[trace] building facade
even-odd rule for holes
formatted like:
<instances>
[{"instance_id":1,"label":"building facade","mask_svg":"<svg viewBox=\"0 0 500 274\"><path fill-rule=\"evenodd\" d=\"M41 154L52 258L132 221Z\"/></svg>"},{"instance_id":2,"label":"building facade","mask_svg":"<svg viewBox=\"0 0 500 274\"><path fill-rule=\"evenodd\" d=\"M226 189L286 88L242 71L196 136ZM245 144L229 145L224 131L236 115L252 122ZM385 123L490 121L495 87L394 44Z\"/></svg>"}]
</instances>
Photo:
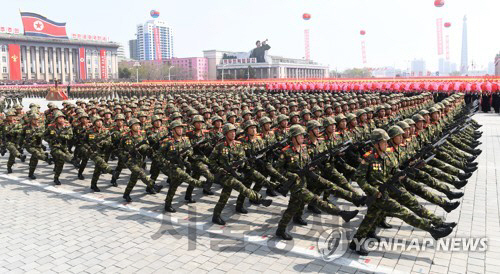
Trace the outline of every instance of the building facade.
<instances>
[{"instance_id":1,"label":"building facade","mask_svg":"<svg viewBox=\"0 0 500 274\"><path fill-rule=\"evenodd\" d=\"M321 65L311 60L297 59L266 55L266 63L257 63L256 58L248 58L249 52L234 52L213 50L204 51L204 56L207 60L208 72L208 80L223 79L245 79L250 78L254 79L273 78L326 78L330 75L328 66Z\"/></svg>"},{"instance_id":2,"label":"building facade","mask_svg":"<svg viewBox=\"0 0 500 274\"><path fill-rule=\"evenodd\" d=\"M132 39L134 40L129 40L129 55L130 59L134 60L138 60L137 49L137 39Z\"/></svg>"},{"instance_id":3,"label":"building facade","mask_svg":"<svg viewBox=\"0 0 500 274\"><path fill-rule=\"evenodd\" d=\"M208 80L208 59L201 57L191 57L189 58L173 58L169 60L170 64L176 68L176 72L182 74L184 79L199 80Z\"/></svg>"},{"instance_id":4,"label":"building facade","mask_svg":"<svg viewBox=\"0 0 500 274\"><path fill-rule=\"evenodd\" d=\"M47 38L19 35L6 34L0 34L0 80L22 80L32 81L43 80L49 82L57 79L64 83L71 83L91 79L114 79L118 78L118 65L117 54L118 44L110 42Z\"/></svg>"},{"instance_id":5,"label":"building facade","mask_svg":"<svg viewBox=\"0 0 500 274\"><path fill-rule=\"evenodd\" d=\"M173 28L168 25L165 21L159 20L150 20L143 24L137 25L137 60L160 60L169 59L174 57L174 45L173 47L174 37Z\"/></svg>"},{"instance_id":6,"label":"building facade","mask_svg":"<svg viewBox=\"0 0 500 274\"><path fill-rule=\"evenodd\" d=\"M495 74L496 76L500 76L500 53L496 55L494 64L495 70Z\"/></svg>"}]
</instances>

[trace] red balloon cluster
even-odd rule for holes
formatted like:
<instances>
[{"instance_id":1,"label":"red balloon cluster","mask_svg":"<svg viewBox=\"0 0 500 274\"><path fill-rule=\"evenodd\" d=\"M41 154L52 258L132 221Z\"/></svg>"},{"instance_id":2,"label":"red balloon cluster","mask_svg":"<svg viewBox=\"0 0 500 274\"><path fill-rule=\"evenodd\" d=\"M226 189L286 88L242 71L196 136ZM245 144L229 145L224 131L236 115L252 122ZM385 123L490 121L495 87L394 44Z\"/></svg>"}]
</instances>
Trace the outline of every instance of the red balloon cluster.
<instances>
[{"instance_id":1,"label":"red balloon cluster","mask_svg":"<svg viewBox=\"0 0 500 274\"><path fill-rule=\"evenodd\" d=\"M444 25L444 27L448 28L451 27L451 23L450 22L446 22Z\"/></svg>"},{"instance_id":2,"label":"red balloon cluster","mask_svg":"<svg viewBox=\"0 0 500 274\"><path fill-rule=\"evenodd\" d=\"M360 33L360 35L365 35L366 33L366 31L365 30L361 30Z\"/></svg>"},{"instance_id":3,"label":"red balloon cluster","mask_svg":"<svg viewBox=\"0 0 500 274\"><path fill-rule=\"evenodd\" d=\"M435 6L438 7L442 7L445 3L445 1L443 0L435 0L434 3Z\"/></svg>"},{"instance_id":4,"label":"red balloon cluster","mask_svg":"<svg viewBox=\"0 0 500 274\"><path fill-rule=\"evenodd\" d=\"M304 13L302 17L303 17L304 20L308 20L311 19L311 15L307 13Z\"/></svg>"}]
</instances>

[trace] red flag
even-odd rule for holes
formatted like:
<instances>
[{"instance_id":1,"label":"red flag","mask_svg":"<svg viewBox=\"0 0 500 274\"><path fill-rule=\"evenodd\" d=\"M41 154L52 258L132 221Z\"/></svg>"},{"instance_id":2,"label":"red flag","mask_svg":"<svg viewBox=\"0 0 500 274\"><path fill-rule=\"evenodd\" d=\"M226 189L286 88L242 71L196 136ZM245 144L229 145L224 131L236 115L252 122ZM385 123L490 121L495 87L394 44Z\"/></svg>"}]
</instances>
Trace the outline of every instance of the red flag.
<instances>
[{"instance_id":1,"label":"red flag","mask_svg":"<svg viewBox=\"0 0 500 274\"><path fill-rule=\"evenodd\" d=\"M58 23L51 20L41 15L35 13L25 12L21 12L21 14L24 30L24 34L27 36L34 36L65 39L68 39L65 27L66 23Z\"/></svg>"},{"instance_id":2,"label":"red flag","mask_svg":"<svg viewBox=\"0 0 500 274\"><path fill-rule=\"evenodd\" d=\"M161 50L160 33L159 29L160 28L156 27L154 29L154 46L155 48L156 56L155 60L162 60Z\"/></svg>"},{"instance_id":3,"label":"red flag","mask_svg":"<svg viewBox=\"0 0 500 274\"><path fill-rule=\"evenodd\" d=\"M104 50L100 50L100 61L101 75L101 79L107 79L107 66L106 51Z\"/></svg>"},{"instance_id":4,"label":"red flag","mask_svg":"<svg viewBox=\"0 0 500 274\"><path fill-rule=\"evenodd\" d=\"M21 63L20 50L20 46L17 44L10 44L8 45L9 51L9 62L10 80L21 80Z\"/></svg>"},{"instance_id":5,"label":"red flag","mask_svg":"<svg viewBox=\"0 0 500 274\"><path fill-rule=\"evenodd\" d=\"M86 67L85 48L80 48L79 51L79 61L80 75L80 79L85 80L86 78Z\"/></svg>"}]
</instances>

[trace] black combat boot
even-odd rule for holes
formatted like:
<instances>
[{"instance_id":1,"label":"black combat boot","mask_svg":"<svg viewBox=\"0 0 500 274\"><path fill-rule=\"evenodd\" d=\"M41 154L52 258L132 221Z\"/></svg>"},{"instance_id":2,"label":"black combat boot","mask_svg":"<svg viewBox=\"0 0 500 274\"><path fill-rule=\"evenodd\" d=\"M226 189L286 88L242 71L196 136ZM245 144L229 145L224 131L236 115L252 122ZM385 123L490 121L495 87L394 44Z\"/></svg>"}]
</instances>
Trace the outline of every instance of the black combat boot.
<instances>
[{"instance_id":1,"label":"black combat boot","mask_svg":"<svg viewBox=\"0 0 500 274\"><path fill-rule=\"evenodd\" d=\"M190 191L186 192L185 197L185 201L188 203L196 203L196 202L192 197L192 192L188 192Z\"/></svg>"},{"instance_id":2,"label":"black combat boot","mask_svg":"<svg viewBox=\"0 0 500 274\"><path fill-rule=\"evenodd\" d=\"M460 179L458 180L465 180L469 179L472 175L472 173L460 173L456 176Z\"/></svg>"},{"instance_id":3,"label":"black combat boot","mask_svg":"<svg viewBox=\"0 0 500 274\"><path fill-rule=\"evenodd\" d=\"M244 206L241 202L241 205L239 202L236 206L236 212L243 214L247 214L248 212L248 211Z\"/></svg>"},{"instance_id":4,"label":"black combat boot","mask_svg":"<svg viewBox=\"0 0 500 274\"><path fill-rule=\"evenodd\" d=\"M353 204L357 207L359 207L365 205L366 203L367 196L365 195L358 197L353 199Z\"/></svg>"},{"instance_id":5,"label":"black combat boot","mask_svg":"<svg viewBox=\"0 0 500 274\"><path fill-rule=\"evenodd\" d=\"M370 238L374 239L378 242L382 241L381 240L381 238L377 235L375 231L372 231L368 233L367 237Z\"/></svg>"},{"instance_id":6,"label":"black combat boot","mask_svg":"<svg viewBox=\"0 0 500 274\"><path fill-rule=\"evenodd\" d=\"M146 193L151 194L156 194L156 193L153 187L148 186L147 188L146 186Z\"/></svg>"},{"instance_id":7,"label":"black combat boot","mask_svg":"<svg viewBox=\"0 0 500 274\"><path fill-rule=\"evenodd\" d=\"M351 241L349 245L349 248L353 251L357 253L358 255L363 256L367 256L369 253L370 252L366 250L362 244L358 247L355 242L356 241Z\"/></svg>"},{"instance_id":8,"label":"black combat boot","mask_svg":"<svg viewBox=\"0 0 500 274\"><path fill-rule=\"evenodd\" d=\"M7 169L7 173L9 174L13 172L12 169L12 167L8 166Z\"/></svg>"},{"instance_id":9,"label":"black combat boot","mask_svg":"<svg viewBox=\"0 0 500 274\"><path fill-rule=\"evenodd\" d=\"M160 192L163 187L161 184L153 184L153 188L156 193L160 193Z\"/></svg>"},{"instance_id":10,"label":"black combat boot","mask_svg":"<svg viewBox=\"0 0 500 274\"><path fill-rule=\"evenodd\" d=\"M130 194L126 193L123 195L123 197L127 203L133 202L132 201L132 200L130 196Z\"/></svg>"},{"instance_id":11,"label":"black combat boot","mask_svg":"<svg viewBox=\"0 0 500 274\"><path fill-rule=\"evenodd\" d=\"M452 199L457 199L461 198L464 194L463 192L456 192L450 191L444 194L448 197L447 198L451 200Z\"/></svg>"},{"instance_id":12,"label":"black combat boot","mask_svg":"<svg viewBox=\"0 0 500 274\"><path fill-rule=\"evenodd\" d=\"M301 217L303 216L299 216L295 215L293 218L293 222L296 224L304 226L307 226L308 223Z\"/></svg>"},{"instance_id":13,"label":"black combat boot","mask_svg":"<svg viewBox=\"0 0 500 274\"><path fill-rule=\"evenodd\" d=\"M437 240L444 237L448 236L453 230L451 227L443 227L439 228L434 228L429 231L429 232L434 239Z\"/></svg>"},{"instance_id":14,"label":"black combat boot","mask_svg":"<svg viewBox=\"0 0 500 274\"><path fill-rule=\"evenodd\" d=\"M392 224L391 226L389 223L388 224L385 217L378 225L380 227L385 229L389 229L392 228Z\"/></svg>"},{"instance_id":15,"label":"black combat boot","mask_svg":"<svg viewBox=\"0 0 500 274\"><path fill-rule=\"evenodd\" d=\"M60 182L58 177L54 178L54 184L57 185L61 185L61 182Z\"/></svg>"},{"instance_id":16,"label":"black combat boot","mask_svg":"<svg viewBox=\"0 0 500 274\"><path fill-rule=\"evenodd\" d=\"M342 210L339 214L343 219L346 223L350 221L353 218L359 213L359 210L349 211Z\"/></svg>"},{"instance_id":17,"label":"black combat boot","mask_svg":"<svg viewBox=\"0 0 500 274\"><path fill-rule=\"evenodd\" d=\"M34 170L30 170L29 172L29 176L28 177L33 180L37 179L36 178L36 176L34 174Z\"/></svg>"},{"instance_id":18,"label":"black combat boot","mask_svg":"<svg viewBox=\"0 0 500 274\"><path fill-rule=\"evenodd\" d=\"M93 190L95 192L100 192L100 190L97 186L96 184L91 184L91 190Z\"/></svg>"},{"instance_id":19,"label":"black combat boot","mask_svg":"<svg viewBox=\"0 0 500 274\"><path fill-rule=\"evenodd\" d=\"M293 239L293 237L286 231L286 227L284 228L278 227L277 231L276 232L276 236L280 237L281 238L286 241L289 241Z\"/></svg>"},{"instance_id":20,"label":"black combat boot","mask_svg":"<svg viewBox=\"0 0 500 274\"><path fill-rule=\"evenodd\" d=\"M115 171L113 171L113 173L111 181L111 185L115 187L116 187L118 186L117 181L117 177Z\"/></svg>"},{"instance_id":21,"label":"black combat boot","mask_svg":"<svg viewBox=\"0 0 500 274\"><path fill-rule=\"evenodd\" d=\"M438 227L448 227L453 228L458 224L455 222L444 222Z\"/></svg>"},{"instance_id":22,"label":"black combat boot","mask_svg":"<svg viewBox=\"0 0 500 274\"><path fill-rule=\"evenodd\" d=\"M79 172L78 175L77 174L79 180L84 180L85 178L82 173Z\"/></svg>"},{"instance_id":23,"label":"black combat boot","mask_svg":"<svg viewBox=\"0 0 500 274\"><path fill-rule=\"evenodd\" d=\"M164 211L167 212L174 213L177 211L170 205L172 204L169 204L165 203L164 207Z\"/></svg>"},{"instance_id":24,"label":"black combat boot","mask_svg":"<svg viewBox=\"0 0 500 274\"><path fill-rule=\"evenodd\" d=\"M268 196L272 197L276 197L277 195L276 191L272 188L267 188L266 193Z\"/></svg>"},{"instance_id":25,"label":"black combat boot","mask_svg":"<svg viewBox=\"0 0 500 274\"><path fill-rule=\"evenodd\" d=\"M219 225L225 225L226 223L221 217L220 215L214 215L212 219L212 222Z\"/></svg>"},{"instance_id":26,"label":"black combat boot","mask_svg":"<svg viewBox=\"0 0 500 274\"><path fill-rule=\"evenodd\" d=\"M456 201L457 202L448 202L444 205L442 207L445 211L449 213L455 209L460 205L460 202Z\"/></svg>"},{"instance_id":27,"label":"black combat boot","mask_svg":"<svg viewBox=\"0 0 500 274\"><path fill-rule=\"evenodd\" d=\"M462 180L458 181L456 181L452 184L458 189L460 189L464 187L468 182L467 180Z\"/></svg>"},{"instance_id":28,"label":"black combat boot","mask_svg":"<svg viewBox=\"0 0 500 274\"><path fill-rule=\"evenodd\" d=\"M20 158L21 162L25 162L26 158L26 155L22 155L18 158Z\"/></svg>"}]
</instances>

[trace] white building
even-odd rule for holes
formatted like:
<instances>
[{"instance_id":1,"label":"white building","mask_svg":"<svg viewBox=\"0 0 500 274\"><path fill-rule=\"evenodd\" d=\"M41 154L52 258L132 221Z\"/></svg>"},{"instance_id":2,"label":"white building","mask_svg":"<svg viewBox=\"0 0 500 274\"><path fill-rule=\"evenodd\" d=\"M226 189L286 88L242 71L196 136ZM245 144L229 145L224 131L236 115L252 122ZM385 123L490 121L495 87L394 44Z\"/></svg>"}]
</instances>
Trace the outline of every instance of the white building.
<instances>
[{"instance_id":1,"label":"white building","mask_svg":"<svg viewBox=\"0 0 500 274\"><path fill-rule=\"evenodd\" d=\"M203 55L208 61L208 80L223 79L240 79L255 78L259 79L266 78L327 78L329 75L329 67L310 60L287 58L279 56L275 56L267 55L265 63L257 63L255 58L249 58L249 52L237 52L213 50L206 50ZM249 66L251 71L249 74Z\"/></svg>"},{"instance_id":2,"label":"white building","mask_svg":"<svg viewBox=\"0 0 500 274\"><path fill-rule=\"evenodd\" d=\"M137 25L137 56L139 60L156 60L169 59L174 57L174 50L173 43L174 39L173 28L164 21L160 20L150 20L145 23Z\"/></svg>"}]
</instances>

